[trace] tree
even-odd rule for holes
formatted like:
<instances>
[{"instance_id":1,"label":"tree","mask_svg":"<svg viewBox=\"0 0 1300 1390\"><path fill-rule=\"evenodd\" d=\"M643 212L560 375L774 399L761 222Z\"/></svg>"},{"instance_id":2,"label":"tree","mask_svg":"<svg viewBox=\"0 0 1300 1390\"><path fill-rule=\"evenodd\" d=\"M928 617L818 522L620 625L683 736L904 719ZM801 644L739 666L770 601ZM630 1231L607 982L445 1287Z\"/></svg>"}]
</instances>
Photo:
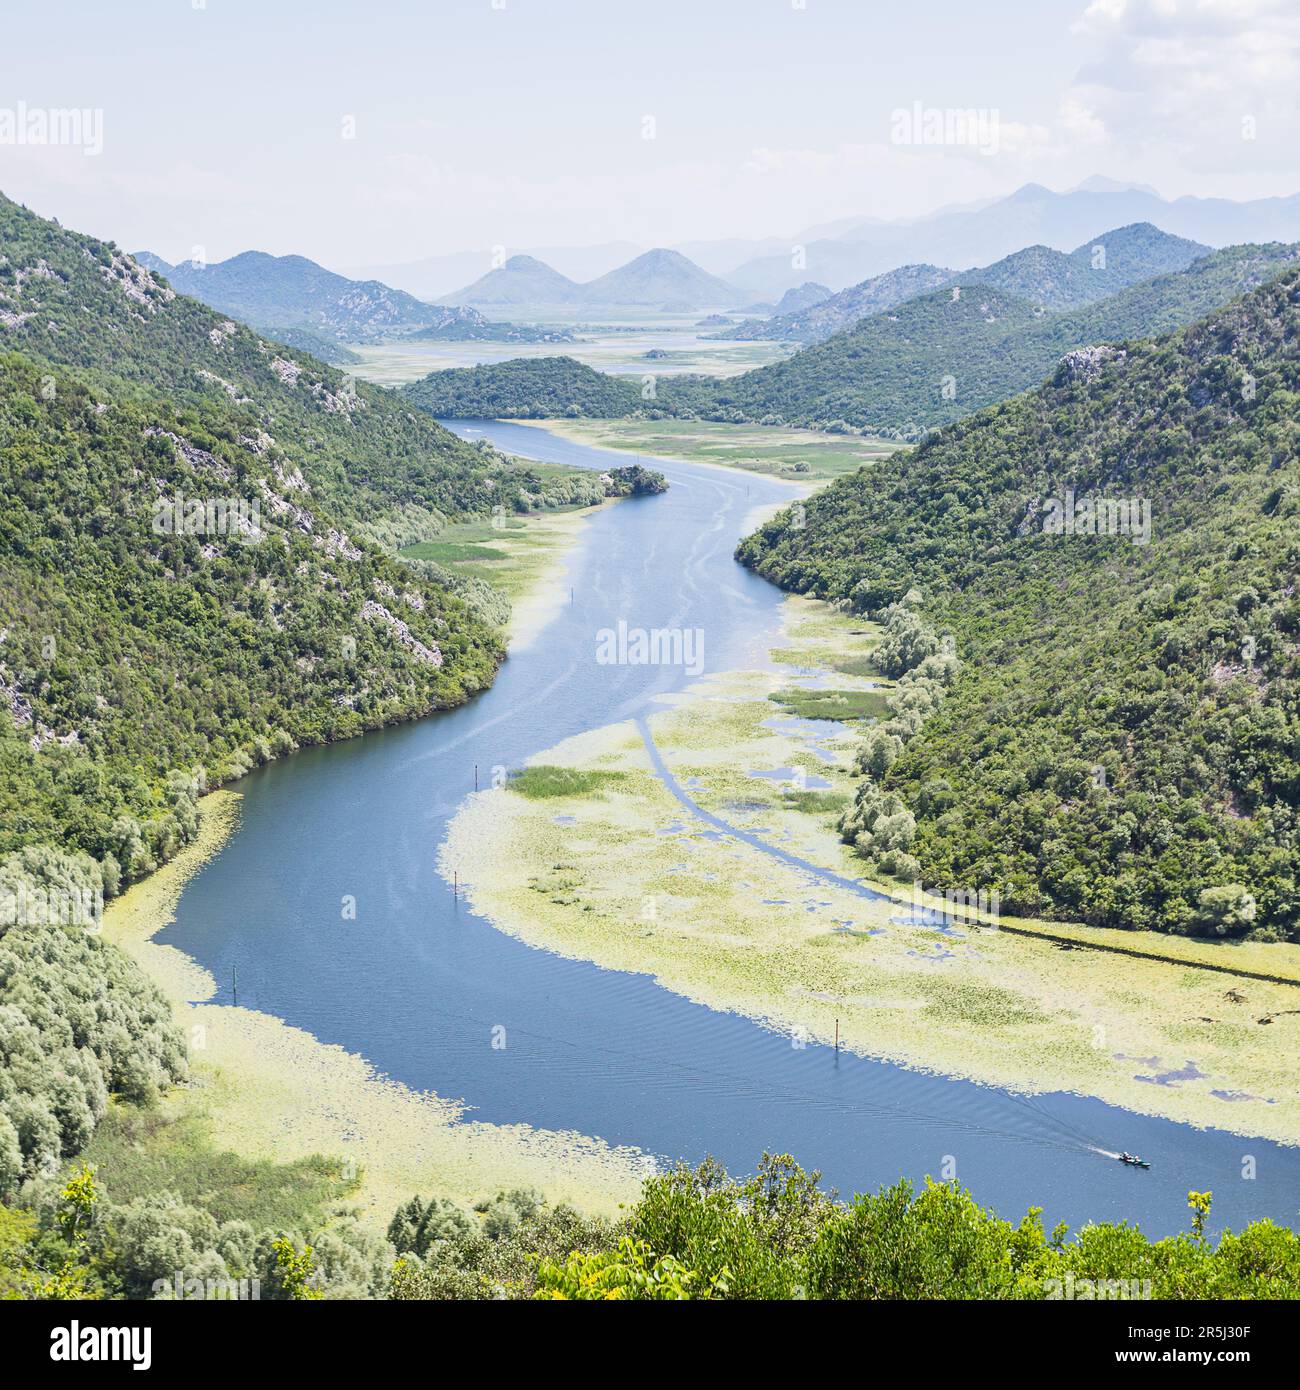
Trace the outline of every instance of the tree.
<instances>
[{"instance_id":1,"label":"tree","mask_svg":"<svg viewBox=\"0 0 1300 1390\"><path fill-rule=\"evenodd\" d=\"M311 1245L305 1245L300 1253L288 1237L280 1237L273 1242L272 1248L275 1254L277 1275L286 1298L295 1301L308 1301L323 1299L323 1293L315 1284L316 1270Z\"/></svg>"}]
</instances>

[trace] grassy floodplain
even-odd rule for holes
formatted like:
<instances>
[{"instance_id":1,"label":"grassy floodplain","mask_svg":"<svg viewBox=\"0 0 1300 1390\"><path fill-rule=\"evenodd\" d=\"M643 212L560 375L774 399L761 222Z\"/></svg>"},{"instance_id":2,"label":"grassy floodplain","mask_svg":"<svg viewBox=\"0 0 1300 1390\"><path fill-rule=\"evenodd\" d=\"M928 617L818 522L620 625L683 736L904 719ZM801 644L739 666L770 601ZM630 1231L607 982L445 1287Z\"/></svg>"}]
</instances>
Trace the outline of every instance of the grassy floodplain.
<instances>
[{"instance_id":1,"label":"grassy floodplain","mask_svg":"<svg viewBox=\"0 0 1300 1390\"><path fill-rule=\"evenodd\" d=\"M1207 962L1300 980L1300 951L1288 945L1229 944L1017 921L1055 937L1035 938L969 925L947 934L902 920L913 913L909 889L891 885L906 902L877 903L824 883L694 819L657 776L636 725L627 722L579 735L538 756L520 787L480 792L461 809L443 849L443 868L457 871L476 908L531 944L610 967L644 972L693 1000L828 1041L838 1018L841 1043L866 1055L1027 1092L1071 1090L1146 1114L1300 1143L1300 1110L1291 1061L1300 1045L1298 988L1196 968ZM733 673L701 682L648 722L668 770L701 808L816 865L860 881L862 864L838 839L834 820L854 791L852 726L803 725L770 698L793 687L864 691L888 686L860 674L875 638L871 628L810 599L786 602L786 638L773 670ZM1148 958L1122 960L1097 950L1065 949L1072 941L1150 952ZM1191 1060L1200 1077L1173 1081ZM785 781L751 774L786 769Z\"/></svg>"},{"instance_id":2,"label":"grassy floodplain","mask_svg":"<svg viewBox=\"0 0 1300 1390\"><path fill-rule=\"evenodd\" d=\"M819 485L871 463L899 447L890 441L789 428L715 423L703 421L550 419L526 422L582 444L697 462L717 464Z\"/></svg>"},{"instance_id":3,"label":"grassy floodplain","mask_svg":"<svg viewBox=\"0 0 1300 1390\"><path fill-rule=\"evenodd\" d=\"M501 522L478 521L449 525L434 540L417 543L400 552L407 556L431 560L446 567L482 578L503 594L511 604L511 619L506 631L510 647L518 651L527 645L567 596L563 581L567 557L587 521L600 507L578 507L506 518Z\"/></svg>"},{"instance_id":4,"label":"grassy floodplain","mask_svg":"<svg viewBox=\"0 0 1300 1390\"><path fill-rule=\"evenodd\" d=\"M695 328L696 315L649 315L641 323L572 324L575 342L530 343L479 341L398 340L377 344L349 344L349 350L359 359L347 369L358 377L383 386L400 386L419 379L433 371L526 358L569 356L600 371L622 375L699 373L726 378L789 357L793 345L775 341L714 341L704 335L714 330ZM538 322L559 325L560 315L542 315ZM516 320L522 322L529 317L518 313Z\"/></svg>"}]
</instances>

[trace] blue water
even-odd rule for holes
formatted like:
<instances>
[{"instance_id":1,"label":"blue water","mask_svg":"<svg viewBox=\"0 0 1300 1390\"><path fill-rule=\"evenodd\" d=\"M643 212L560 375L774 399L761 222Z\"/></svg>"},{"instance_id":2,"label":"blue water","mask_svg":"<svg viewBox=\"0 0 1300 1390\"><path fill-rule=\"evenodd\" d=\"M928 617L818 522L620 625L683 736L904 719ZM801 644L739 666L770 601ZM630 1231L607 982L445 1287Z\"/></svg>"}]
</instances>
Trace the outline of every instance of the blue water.
<instances>
[{"instance_id":1,"label":"blue water","mask_svg":"<svg viewBox=\"0 0 1300 1390\"><path fill-rule=\"evenodd\" d=\"M1023 1097L806 1045L745 1019L688 1003L643 976L599 969L522 945L467 909L436 871L438 845L460 801L480 782L579 731L653 712L655 697L692 683L681 667L598 664L596 632L624 620L631 626L700 628L706 672L763 664L775 634L781 594L734 563L731 553L753 509L795 495L777 480L655 459L672 483L668 494L621 502L592 516L568 568L572 597L533 644L508 660L493 687L460 709L269 765L242 780L242 824L224 851L191 881L162 940L185 951L214 973L226 1003L237 971L239 1004L268 1012L361 1055L393 1078L467 1103L472 1119L579 1131L675 1160L717 1156L736 1172L751 1172L763 1150L791 1152L843 1193L948 1171L1009 1218L1041 1205L1048 1223L1128 1218L1156 1235L1187 1228L1186 1191L1213 1189L1215 1223L1237 1227L1258 1216L1293 1222L1300 1202L1300 1150L1142 1117L1077 1096ZM563 441L533 427L463 420L455 429L536 458L604 469L629 457ZM1136 1151L1153 1160L1152 1172L1130 1171L1087 1145ZM1241 1178L1244 1155L1255 1157L1256 1178ZM341 917L345 895L356 901L356 921ZM496 1026L506 1028L506 1050L490 1046Z\"/></svg>"}]
</instances>

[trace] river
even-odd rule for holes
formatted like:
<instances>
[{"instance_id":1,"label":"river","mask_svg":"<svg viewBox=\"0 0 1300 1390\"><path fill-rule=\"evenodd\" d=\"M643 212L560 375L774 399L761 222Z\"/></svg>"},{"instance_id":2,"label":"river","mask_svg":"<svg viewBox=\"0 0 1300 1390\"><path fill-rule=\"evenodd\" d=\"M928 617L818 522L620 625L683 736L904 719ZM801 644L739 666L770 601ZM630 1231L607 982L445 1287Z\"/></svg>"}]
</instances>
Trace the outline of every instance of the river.
<instances>
[{"instance_id":1,"label":"river","mask_svg":"<svg viewBox=\"0 0 1300 1390\"><path fill-rule=\"evenodd\" d=\"M507 660L494 686L459 709L269 764L241 781L242 821L226 848L188 883L173 923L157 937L201 962L219 980L218 1002L229 1002L237 973L239 1004L264 1011L356 1053L398 1081L466 1102L474 1119L581 1132L672 1160L716 1156L736 1173L752 1171L763 1150L790 1152L844 1193L941 1172L947 1159L977 1198L1015 1221L1029 1205L1044 1207L1046 1222L1129 1219L1156 1236L1188 1228L1187 1191L1213 1189L1215 1228L1266 1216L1291 1224L1300 1194L1300 1149L1137 1115L1073 1094L1025 1097L792 1041L750 1020L692 1004L643 976L602 969L523 945L465 907L436 871L437 848L461 800L481 781L578 732L652 712L656 698L695 679L678 666L600 665L595 632L618 624L702 630L706 672L764 665L778 627L781 593L734 563L732 551L758 508L792 499L791 486L756 475L656 458L672 485L665 495L621 501L592 515L568 563L572 596L532 643ZM631 461L628 454L576 444L524 425L462 420L456 432L538 459L603 469ZM1150 1173L1127 1169L1088 1146L1139 1151L1154 1164ZM508 1049L490 1046L496 1026L507 1029ZM1254 1157L1256 1177L1243 1179L1244 1156ZM342 915L345 897L356 902L355 921Z\"/></svg>"}]
</instances>

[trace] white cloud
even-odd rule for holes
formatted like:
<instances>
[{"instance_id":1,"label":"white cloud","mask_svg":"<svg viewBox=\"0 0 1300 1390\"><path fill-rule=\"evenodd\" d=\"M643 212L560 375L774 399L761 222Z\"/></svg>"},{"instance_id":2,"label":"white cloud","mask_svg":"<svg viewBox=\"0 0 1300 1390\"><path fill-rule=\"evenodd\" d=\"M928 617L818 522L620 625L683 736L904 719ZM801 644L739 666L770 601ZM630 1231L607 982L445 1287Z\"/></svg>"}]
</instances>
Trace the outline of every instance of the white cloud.
<instances>
[{"instance_id":1,"label":"white cloud","mask_svg":"<svg viewBox=\"0 0 1300 1390\"><path fill-rule=\"evenodd\" d=\"M1300 135L1300 9L1293 0L1093 0L1072 27L1089 52L1066 99L1068 108L1087 113L1123 161L1145 160L1199 174L1294 174L1296 145ZM1254 138L1242 138L1253 126Z\"/></svg>"}]
</instances>

